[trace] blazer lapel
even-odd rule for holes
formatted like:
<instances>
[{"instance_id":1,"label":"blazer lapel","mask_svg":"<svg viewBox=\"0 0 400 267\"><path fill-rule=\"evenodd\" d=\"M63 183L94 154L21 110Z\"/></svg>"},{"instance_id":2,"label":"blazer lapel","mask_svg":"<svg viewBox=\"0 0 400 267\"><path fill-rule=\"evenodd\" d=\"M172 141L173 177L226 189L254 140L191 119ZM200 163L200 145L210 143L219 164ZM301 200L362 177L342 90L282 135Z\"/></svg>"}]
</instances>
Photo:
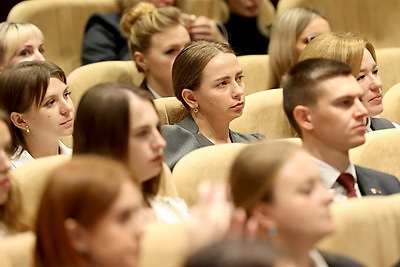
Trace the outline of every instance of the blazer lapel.
<instances>
[{"instance_id":1,"label":"blazer lapel","mask_svg":"<svg viewBox=\"0 0 400 267\"><path fill-rule=\"evenodd\" d=\"M371 177L364 169L356 165L355 168L356 169L357 181L360 191L362 195L382 195L381 189L379 185L377 184L376 180Z\"/></svg>"}]
</instances>

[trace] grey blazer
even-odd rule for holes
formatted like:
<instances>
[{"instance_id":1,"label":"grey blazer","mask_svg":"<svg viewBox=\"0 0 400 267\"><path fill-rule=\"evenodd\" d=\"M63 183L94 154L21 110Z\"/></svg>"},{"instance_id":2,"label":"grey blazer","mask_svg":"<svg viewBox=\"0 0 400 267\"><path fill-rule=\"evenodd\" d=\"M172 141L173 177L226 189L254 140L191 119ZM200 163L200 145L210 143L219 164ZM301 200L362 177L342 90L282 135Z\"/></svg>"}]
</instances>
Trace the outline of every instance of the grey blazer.
<instances>
[{"instance_id":1,"label":"grey blazer","mask_svg":"<svg viewBox=\"0 0 400 267\"><path fill-rule=\"evenodd\" d=\"M214 144L203 135L198 133L198 126L190 115L180 122L174 125L163 125L162 128L163 137L166 139L167 145L164 151L164 161L170 168L172 170L177 162L185 155L190 152L196 149L207 146L213 145ZM265 137L261 134L251 134L247 135L236 132L230 130L229 133L230 138L233 143L243 143L255 141L259 139L263 139Z\"/></svg>"},{"instance_id":2,"label":"grey blazer","mask_svg":"<svg viewBox=\"0 0 400 267\"><path fill-rule=\"evenodd\" d=\"M388 195L398 193L400 192L400 182L395 176L391 175L371 169L355 165L356 172L357 178L357 182L362 195Z\"/></svg>"},{"instance_id":3,"label":"grey blazer","mask_svg":"<svg viewBox=\"0 0 400 267\"><path fill-rule=\"evenodd\" d=\"M395 128L395 127L392 123L392 122L384 118L377 118L371 117L371 129L374 131L384 129Z\"/></svg>"}]
</instances>

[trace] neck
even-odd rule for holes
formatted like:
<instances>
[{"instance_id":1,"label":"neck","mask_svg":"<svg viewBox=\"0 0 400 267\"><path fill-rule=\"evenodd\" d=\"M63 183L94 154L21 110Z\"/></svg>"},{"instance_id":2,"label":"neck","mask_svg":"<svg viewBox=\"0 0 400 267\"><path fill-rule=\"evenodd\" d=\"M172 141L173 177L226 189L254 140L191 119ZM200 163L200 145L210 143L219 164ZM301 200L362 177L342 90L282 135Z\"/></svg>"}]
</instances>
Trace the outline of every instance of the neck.
<instances>
[{"instance_id":1,"label":"neck","mask_svg":"<svg viewBox=\"0 0 400 267\"><path fill-rule=\"evenodd\" d=\"M42 157L50 156L59 154L59 145L58 140L54 140L53 142L49 142L49 140L38 140L31 138L27 137L29 138L25 138L26 148L26 149L32 157L36 159Z\"/></svg>"},{"instance_id":2,"label":"neck","mask_svg":"<svg viewBox=\"0 0 400 267\"><path fill-rule=\"evenodd\" d=\"M150 87L162 97L169 97L174 96L174 91L173 91L171 82L167 85L165 82L157 80L153 76L147 75L146 78L147 85Z\"/></svg>"},{"instance_id":3,"label":"neck","mask_svg":"<svg viewBox=\"0 0 400 267\"><path fill-rule=\"evenodd\" d=\"M346 149L340 150L332 146L328 146L325 144L320 142L315 139L311 140L308 138L303 137L302 139L303 143L303 147L313 156L337 169L338 171L343 172L346 170L350 163L348 150Z\"/></svg>"},{"instance_id":4,"label":"neck","mask_svg":"<svg viewBox=\"0 0 400 267\"><path fill-rule=\"evenodd\" d=\"M229 126L230 122L224 121L217 121L210 119L208 119L200 113L195 114L193 113L192 112L192 116L199 129L198 133L202 134L213 143L215 144L226 143L230 143L231 141L229 137Z\"/></svg>"},{"instance_id":5,"label":"neck","mask_svg":"<svg viewBox=\"0 0 400 267\"><path fill-rule=\"evenodd\" d=\"M276 240L278 244L286 248L293 256L296 262L298 267L309 267L314 266L314 264L310 256L310 251L312 250L315 243L314 241L309 241L308 244L306 240L304 237L288 238L286 238L281 236L276 238L279 240Z\"/></svg>"}]
</instances>

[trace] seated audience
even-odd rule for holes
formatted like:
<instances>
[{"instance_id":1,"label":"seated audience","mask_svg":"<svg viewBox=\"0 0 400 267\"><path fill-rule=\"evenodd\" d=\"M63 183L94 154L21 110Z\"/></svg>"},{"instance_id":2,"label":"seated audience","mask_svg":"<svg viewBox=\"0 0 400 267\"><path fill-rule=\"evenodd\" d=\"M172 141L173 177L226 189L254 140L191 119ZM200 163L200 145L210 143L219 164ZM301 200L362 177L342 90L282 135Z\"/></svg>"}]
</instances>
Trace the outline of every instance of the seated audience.
<instances>
[{"instance_id":1,"label":"seated audience","mask_svg":"<svg viewBox=\"0 0 400 267\"><path fill-rule=\"evenodd\" d=\"M142 205L143 199L138 186L132 178L128 170L121 164L110 159L93 156L74 156L71 161L55 169L49 178L49 182L45 187L38 211L36 230L35 266L47 267L60 266L100 266L109 267L113 266L128 267L138 266L140 247L139 243L141 238L146 217Z\"/></svg>"},{"instance_id":2,"label":"seated audience","mask_svg":"<svg viewBox=\"0 0 400 267\"><path fill-rule=\"evenodd\" d=\"M127 43L127 39L122 35L119 24L123 13L106 13L108 14L94 13L89 19L86 26L82 49L82 62L84 65L101 61L120 60L127 60L131 59ZM192 39L204 39L224 42L226 40L219 29L223 26L204 16L197 17L193 15L183 14L186 24L189 28L190 35ZM157 8L169 6L176 6L178 7L175 0L146 0L142 1L154 4ZM141 1L137 0L120 0L121 9L126 11L132 6Z\"/></svg>"},{"instance_id":3,"label":"seated audience","mask_svg":"<svg viewBox=\"0 0 400 267\"><path fill-rule=\"evenodd\" d=\"M172 77L175 95L187 109L189 114L180 122L174 125L163 125L163 135L167 142L167 146L165 150L165 159L168 166L172 169L180 158L186 154L198 148L215 144L228 143L250 142L264 137L259 134L246 135L229 130L230 121L242 115L245 102L243 77L242 70L232 49L227 44L205 41L198 41L192 43L180 52L173 64Z\"/></svg>"},{"instance_id":4,"label":"seated audience","mask_svg":"<svg viewBox=\"0 0 400 267\"><path fill-rule=\"evenodd\" d=\"M157 9L154 5L147 3L140 3L125 13L121 21L122 29L129 38L128 44L133 59L139 72L143 72L145 77L141 87L151 92L154 98L173 96L171 76L171 71L173 62L177 55L190 40L190 35L184 24L181 12L175 7L165 7Z\"/></svg>"},{"instance_id":5,"label":"seated audience","mask_svg":"<svg viewBox=\"0 0 400 267\"><path fill-rule=\"evenodd\" d=\"M222 0L225 2L228 15L228 19L224 24L229 37L228 40L231 46L238 55L261 54L266 54L268 50L269 40L269 25L262 24L259 20L262 15L261 10L262 0L250 0L252 1L244 0Z\"/></svg>"},{"instance_id":6,"label":"seated audience","mask_svg":"<svg viewBox=\"0 0 400 267\"><path fill-rule=\"evenodd\" d=\"M287 250L293 257L298 267L325 266L362 266L347 258L316 250L315 246L319 240L332 233L335 229L334 223L330 213L329 206L332 201L332 194L321 181L319 170L308 153L299 146L286 141L270 141L247 146L243 149L236 159L231 170L230 182L232 197L236 207L244 208L248 214L258 223L258 235L268 239L274 244Z\"/></svg>"},{"instance_id":7,"label":"seated audience","mask_svg":"<svg viewBox=\"0 0 400 267\"><path fill-rule=\"evenodd\" d=\"M67 148L59 139L71 135L73 130L73 122L74 106L69 96L70 92L66 83L66 77L64 72L56 65L50 62L44 61L30 61L26 62L22 62L12 67L6 69L0 73L0 107L5 110L10 117L12 122L12 128L11 161L13 170L37 158L60 154L72 154L71 149Z\"/></svg>"},{"instance_id":8,"label":"seated audience","mask_svg":"<svg viewBox=\"0 0 400 267\"><path fill-rule=\"evenodd\" d=\"M163 151L166 144L160 132L159 118L152 101L146 92L127 84L107 83L92 87L86 92L82 98L77 109L74 134L74 155L85 154L94 154L111 157L122 162L128 166L137 181L142 184L142 190L148 205L153 211L156 221L173 223L190 219L187 205L182 199L158 195L160 184L160 174L162 170Z\"/></svg>"},{"instance_id":9,"label":"seated audience","mask_svg":"<svg viewBox=\"0 0 400 267\"><path fill-rule=\"evenodd\" d=\"M291 124L302 140L304 146L314 158L320 169L322 179L326 187L334 189L335 195L334 201L344 200L350 197L360 197L366 195L386 195L400 192L400 181L394 176L359 166L355 166L349 159L349 149L362 145L365 141L366 119L368 113L366 108L361 101L364 92L352 74L352 70L347 64L335 60L318 58L305 60L297 64L283 77L283 103L285 112Z\"/></svg>"},{"instance_id":10,"label":"seated audience","mask_svg":"<svg viewBox=\"0 0 400 267\"><path fill-rule=\"evenodd\" d=\"M12 66L23 61L44 60L44 55L43 57L44 50L43 46L44 38L43 34L39 28L30 23L1 22L0 25L0 73L6 66Z\"/></svg>"},{"instance_id":11,"label":"seated audience","mask_svg":"<svg viewBox=\"0 0 400 267\"><path fill-rule=\"evenodd\" d=\"M312 58L326 58L339 60L344 62L352 68L352 73L364 91L364 95L362 101L368 112L366 127L366 132L390 128L400 128L398 124L391 122L387 119L374 117L379 115L383 111L382 100L383 95L382 90L383 85L379 76L375 50L372 44L357 34L351 33L326 33L314 39L304 50L300 56L300 60Z\"/></svg>"},{"instance_id":12,"label":"seated audience","mask_svg":"<svg viewBox=\"0 0 400 267\"><path fill-rule=\"evenodd\" d=\"M27 218L20 199L20 193L17 184L12 180L8 176L11 165L9 157L9 149L11 145L10 121L6 113L0 110L0 239L5 236L30 230L30 227L26 221Z\"/></svg>"},{"instance_id":13,"label":"seated audience","mask_svg":"<svg viewBox=\"0 0 400 267\"><path fill-rule=\"evenodd\" d=\"M284 251L278 248L265 240L255 240L235 239L233 240L227 239L210 245L202 249L189 257L184 267L243 267L247 266L256 267L295 267L298 266L294 263L292 258Z\"/></svg>"},{"instance_id":14,"label":"seated audience","mask_svg":"<svg viewBox=\"0 0 400 267\"><path fill-rule=\"evenodd\" d=\"M270 60L270 65L276 82L274 87L279 87L281 82L282 77L293 65L297 63L300 53L313 38L321 34L326 33L331 31L329 23L326 17L316 9L309 7L295 7L286 10L281 14L277 18L272 28L270 44L268 53Z\"/></svg>"}]
</instances>

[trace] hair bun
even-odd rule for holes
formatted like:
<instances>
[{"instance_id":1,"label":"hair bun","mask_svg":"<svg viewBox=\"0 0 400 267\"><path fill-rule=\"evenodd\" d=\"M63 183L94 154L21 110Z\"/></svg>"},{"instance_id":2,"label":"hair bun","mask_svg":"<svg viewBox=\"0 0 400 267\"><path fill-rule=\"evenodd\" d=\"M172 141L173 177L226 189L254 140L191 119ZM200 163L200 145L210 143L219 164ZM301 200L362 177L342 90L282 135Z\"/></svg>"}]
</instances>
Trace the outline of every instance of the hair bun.
<instances>
[{"instance_id":1,"label":"hair bun","mask_svg":"<svg viewBox=\"0 0 400 267\"><path fill-rule=\"evenodd\" d=\"M122 33L125 37L129 38L131 30L131 28L134 24L140 17L150 13L157 9L158 8L154 5L150 3L146 2L140 2L129 9L124 13L121 19L120 24L121 29Z\"/></svg>"}]
</instances>

